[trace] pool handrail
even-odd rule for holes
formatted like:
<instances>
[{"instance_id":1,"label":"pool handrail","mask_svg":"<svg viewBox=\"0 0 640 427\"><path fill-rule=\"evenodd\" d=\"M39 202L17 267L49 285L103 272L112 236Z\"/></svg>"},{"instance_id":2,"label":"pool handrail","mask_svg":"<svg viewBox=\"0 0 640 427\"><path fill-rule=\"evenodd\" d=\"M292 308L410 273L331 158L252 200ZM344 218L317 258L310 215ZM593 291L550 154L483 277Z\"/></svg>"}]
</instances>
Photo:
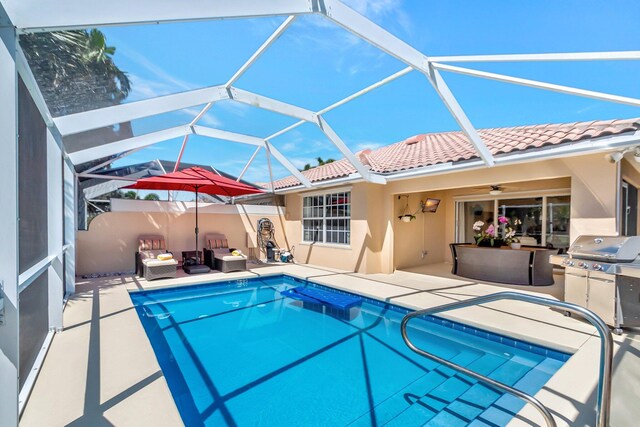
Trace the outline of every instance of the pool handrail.
<instances>
[{"instance_id":1,"label":"pool handrail","mask_svg":"<svg viewBox=\"0 0 640 427\"><path fill-rule=\"evenodd\" d=\"M607 427L609 423L611 390L612 359L613 343L611 332L605 322L593 312L579 305L537 296L515 292L500 292L492 294L469 299L411 312L404 316L401 323L401 329L402 337L408 347L413 351L432 360L476 379L494 388L518 397L535 407L544 418L549 427L556 427L556 422L548 409L536 398L512 387L444 359L420 349L413 344L407 334L407 324L412 318L432 315L436 313L507 299L523 301L545 306L559 308L578 315L589 321L597 330L601 339L600 363L596 409L597 427Z\"/></svg>"}]
</instances>

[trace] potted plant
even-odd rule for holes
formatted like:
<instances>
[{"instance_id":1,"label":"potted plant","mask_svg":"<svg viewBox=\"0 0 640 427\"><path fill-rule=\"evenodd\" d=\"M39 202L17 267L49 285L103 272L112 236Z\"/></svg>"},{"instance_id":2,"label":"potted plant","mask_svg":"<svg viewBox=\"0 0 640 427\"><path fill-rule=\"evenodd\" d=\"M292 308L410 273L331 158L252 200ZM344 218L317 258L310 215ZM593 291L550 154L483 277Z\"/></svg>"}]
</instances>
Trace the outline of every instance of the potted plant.
<instances>
[{"instance_id":1,"label":"potted plant","mask_svg":"<svg viewBox=\"0 0 640 427\"><path fill-rule=\"evenodd\" d=\"M404 214L398 217L402 222L409 222L416 219L416 216L412 214L408 213L410 214Z\"/></svg>"},{"instance_id":2,"label":"potted plant","mask_svg":"<svg viewBox=\"0 0 640 427\"><path fill-rule=\"evenodd\" d=\"M415 213L417 213L418 212L412 213L410 208L409 207L409 196L407 195L402 195L397 197L400 199L402 197L406 197L406 203L403 209L402 214L397 218L399 219L403 222L407 223L411 221L416 219Z\"/></svg>"},{"instance_id":3,"label":"potted plant","mask_svg":"<svg viewBox=\"0 0 640 427\"><path fill-rule=\"evenodd\" d=\"M482 221L478 221L473 224L473 230L477 233L473 236L475 241L478 246L487 247L500 247L506 244L512 243L517 239L515 236L515 231L511 226L508 219L501 215L498 219L499 226L497 227L493 224L489 224L487 228L483 229L485 223ZM500 229L503 230L501 236Z\"/></svg>"},{"instance_id":4,"label":"potted plant","mask_svg":"<svg viewBox=\"0 0 640 427\"><path fill-rule=\"evenodd\" d=\"M516 235L516 230L507 221L505 228L505 243L509 245L513 249L521 249L521 244L519 239ZM515 219L513 225L516 226L522 223L519 219Z\"/></svg>"}]
</instances>

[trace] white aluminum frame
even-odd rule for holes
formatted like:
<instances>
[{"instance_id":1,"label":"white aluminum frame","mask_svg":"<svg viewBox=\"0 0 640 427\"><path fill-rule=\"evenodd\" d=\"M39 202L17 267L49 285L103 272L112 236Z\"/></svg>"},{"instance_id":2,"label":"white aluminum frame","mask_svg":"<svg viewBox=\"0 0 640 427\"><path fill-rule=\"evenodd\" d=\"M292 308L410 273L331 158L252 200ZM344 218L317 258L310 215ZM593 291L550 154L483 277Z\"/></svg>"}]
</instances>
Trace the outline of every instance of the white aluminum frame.
<instances>
[{"instance_id":1,"label":"white aluminum frame","mask_svg":"<svg viewBox=\"0 0 640 427\"><path fill-rule=\"evenodd\" d=\"M496 161L459 104L440 73L440 70L458 73L612 102L640 106L638 99L507 76L448 65L440 62L581 61L590 60L640 60L640 51L614 52L579 52L575 53L445 56L429 57L354 11L338 0L280 0L266 8L257 1L243 0L240 5L224 5L216 2L200 19L214 19L241 18L249 16L288 15L281 24L228 80L225 84L56 118L52 122L65 136L96 128L203 104L207 104L188 126L192 131L183 133L183 143L176 164L177 169L190 134L195 133L226 140L226 131L197 128L197 123L216 101L228 99L293 117L300 120L282 130L261 139L263 144L307 122L314 123L358 171L357 175L370 182L385 184L386 178L380 174L371 173L349 149L321 115L415 70L423 73L475 149L486 166L493 166ZM240 78L294 22L297 15L308 13L319 14L409 66L400 71L317 112L312 111L238 88L233 86ZM153 144L179 132L173 129L114 142L98 147L71 154L71 161L77 163L124 152ZM161 15L167 11L136 11L127 15L127 21L103 22L107 25L150 22L143 17L156 13ZM270 152L308 188L315 185L298 172L271 143ZM37 29L27 26L21 30L39 31L75 27L68 23L61 26L45 25ZM231 141L258 144L252 137L233 134ZM193 16L184 16L170 21L198 19ZM86 19L91 15L84 9L79 15ZM159 18L156 23L167 22Z\"/></svg>"},{"instance_id":2,"label":"white aluminum frame","mask_svg":"<svg viewBox=\"0 0 640 427\"><path fill-rule=\"evenodd\" d=\"M183 136L182 154L191 133L252 145L256 148L239 177L244 175L261 149L265 149L273 192L272 156L285 166L302 184L281 192L297 191L302 188L319 188L363 180L383 184L389 181L476 168L598 152L640 145L640 132L609 137L535 151L493 157L439 72L445 71L640 107L638 99L475 70L446 64L452 62L590 61L640 60L640 51L448 56L430 57L404 42L337 0L209 0L185 0L179 3L172 0L112 0L107 3L94 0L68 0L56 3L56 14L42 0L0 0L0 137L3 142L3 155L0 159L0 199L4 202L0 217L3 226L0 230L0 266L5 325L0 325L0 376L4 380L0 392L0 412L3 424L12 426L18 424L19 312L19 289L23 289L45 270L49 270L51 293L48 322L53 330L61 328L61 304L56 295L64 284L66 292L75 292L75 243L77 212L77 178L73 165L112 155L120 158L149 145L177 137ZM285 20L224 84L56 118L52 117L17 40L19 33L89 28L93 27L262 17L285 16ZM323 118L324 114L413 71L423 73L478 153L479 159L453 164L435 165L414 170L383 175L370 172ZM316 112L234 87L240 78L295 21L296 15L319 14L407 65L404 69ZM48 256L19 276L17 261L18 248L17 98L18 73L23 80L48 128L48 162L50 246ZM270 141L305 123L315 124L342 153L358 172L349 176L312 184ZM63 136L204 104L205 105L191 123L70 153L64 147ZM216 102L228 99L298 118L298 122L267 137L251 136L197 125L199 121ZM57 156L62 156L64 164L56 164ZM55 188L62 174L62 188ZM108 166L114 159L102 163L99 167ZM29 381L22 395L28 395ZM66 271L62 278L62 262Z\"/></svg>"},{"instance_id":3,"label":"white aluminum frame","mask_svg":"<svg viewBox=\"0 0 640 427\"><path fill-rule=\"evenodd\" d=\"M2 156L0 156L0 178L4 184L0 188L0 200L4 201L0 214L0 242L0 296L2 300L2 323L0 327L0 376L2 383L0 390L0 412L3 424L9 426L18 426L19 376L19 318L18 261L18 119L18 74L16 62L17 35L12 23L0 4L0 112L0 141L2 141Z\"/></svg>"},{"instance_id":4,"label":"white aluminum frame","mask_svg":"<svg viewBox=\"0 0 640 427\"><path fill-rule=\"evenodd\" d=\"M527 79L514 77L500 74L437 63L431 63L435 69L471 76L514 84L557 92L567 94L595 99L603 101L618 103L639 107L640 105L640 99L633 98L582 89Z\"/></svg>"}]
</instances>

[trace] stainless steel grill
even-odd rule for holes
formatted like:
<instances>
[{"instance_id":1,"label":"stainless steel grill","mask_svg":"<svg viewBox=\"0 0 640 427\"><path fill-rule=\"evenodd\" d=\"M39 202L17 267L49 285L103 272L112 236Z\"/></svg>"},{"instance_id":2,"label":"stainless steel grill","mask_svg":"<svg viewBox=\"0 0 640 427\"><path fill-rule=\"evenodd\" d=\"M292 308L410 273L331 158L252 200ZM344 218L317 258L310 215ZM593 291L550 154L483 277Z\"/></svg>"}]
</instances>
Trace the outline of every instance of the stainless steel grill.
<instances>
[{"instance_id":1,"label":"stainless steel grill","mask_svg":"<svg viewBox=\"0 0 640 427\"><path fill-rule=\"evenodd\" d=\"M579 236L565 255L554 255L549 258L551 263L565 268L565 301L581 305L595 312L608 324L614 327L614 332L620 334L622 326L640 326L640 236Z\"/></svg>"}]
</instances>

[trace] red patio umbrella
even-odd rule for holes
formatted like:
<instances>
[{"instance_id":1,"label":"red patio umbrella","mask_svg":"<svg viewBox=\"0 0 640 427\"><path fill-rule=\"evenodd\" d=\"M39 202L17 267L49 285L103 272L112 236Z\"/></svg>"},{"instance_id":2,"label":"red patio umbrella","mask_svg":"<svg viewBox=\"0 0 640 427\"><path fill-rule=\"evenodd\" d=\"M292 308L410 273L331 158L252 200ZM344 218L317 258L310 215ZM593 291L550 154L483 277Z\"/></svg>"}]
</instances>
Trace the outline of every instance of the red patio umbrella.
<instances>
[{"instance_id":1,"label":"red patio umbrella","mask_svg":"<svg viewBox=\"0 0 640 427\"><path fill-rule=\"evenodd\" d=\"M198 255L198 192L213 195L224 195L229 197L242 195L263 193L264 191L258 188L216 174L200 167L193 167L182 170L158 176L141 179L134 184L126 187L128 189L163 190L170 190L195 192L196 196L196 224L195 228L196 248L196 258Z\"/></svg>"}]
</instances>

